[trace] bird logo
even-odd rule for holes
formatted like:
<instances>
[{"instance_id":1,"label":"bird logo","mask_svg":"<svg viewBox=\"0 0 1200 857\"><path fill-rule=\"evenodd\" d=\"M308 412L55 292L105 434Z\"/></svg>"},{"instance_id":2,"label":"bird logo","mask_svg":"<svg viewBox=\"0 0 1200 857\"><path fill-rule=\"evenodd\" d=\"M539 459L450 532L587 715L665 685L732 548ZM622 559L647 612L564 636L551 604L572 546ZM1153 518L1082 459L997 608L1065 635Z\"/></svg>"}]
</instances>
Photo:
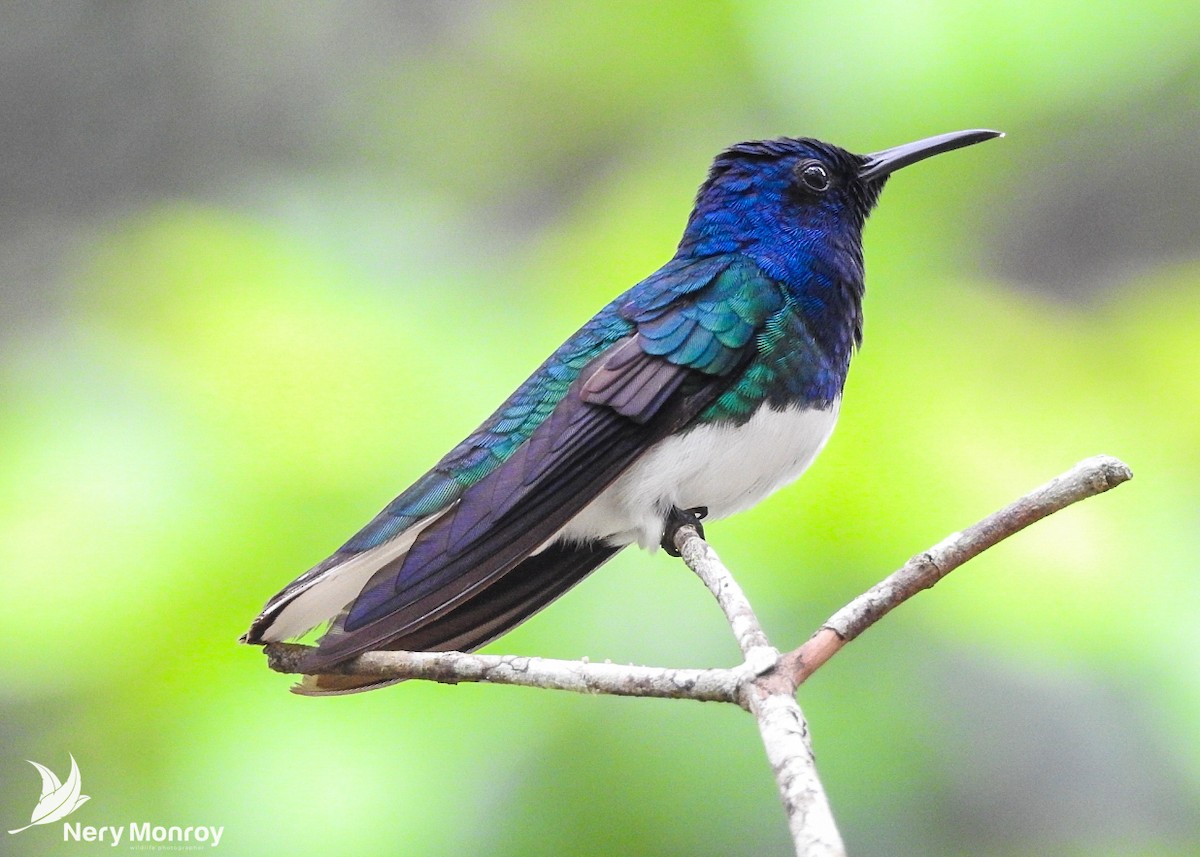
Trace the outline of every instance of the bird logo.
<instances>
[{"instance_id":1,"label":"bird logo","mask_svg":"<svg viewBox=\"0 0 1200 857\"><path fill-rule=\"evenodd\" d=\"M52 823L68 816L88 800L89 796L81 794L81 776L76 762L72 754L70 758L71 766L69 775L64 783L47 767L31 760L27 760L40 772L42 779L42 790L37 804L32 814L30 824L14 830L9 830L9 834L16 834L33 826Z\"/></svg>"}]
</instances>

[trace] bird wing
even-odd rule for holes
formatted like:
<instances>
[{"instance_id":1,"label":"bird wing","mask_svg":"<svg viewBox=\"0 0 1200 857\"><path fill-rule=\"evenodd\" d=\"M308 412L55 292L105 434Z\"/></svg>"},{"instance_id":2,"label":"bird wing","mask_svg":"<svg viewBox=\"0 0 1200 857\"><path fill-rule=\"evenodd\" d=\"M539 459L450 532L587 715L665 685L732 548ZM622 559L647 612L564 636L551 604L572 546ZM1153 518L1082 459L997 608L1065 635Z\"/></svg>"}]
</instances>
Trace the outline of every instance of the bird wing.
<instances>
[{"instance_id":1,"label":"bird wing","mask_svg":"<svg viewBox=\"0 0 1200 857\"><path fill-rule=\"evenodd\" d=\"M741 256L667 267L620 297L565 345L571 360L560 350L478 431L498 437L513 419L513 405L549 410L525 438L460 445L433 472L464 472L484 449L501 452L502 460L450 497L440 494L441 511L415 537L407 551L380 566L321 641L308 666L318 668L413 636L466 603L486 605L488 587L498 587L503 577L553 539L561 529L654 442L687 425L718 398L756 349L755 336L786 303L781 289ZM538 393L539 377L554 372L566 389L553 401ZM572 342L585 335L598 343L592 355ZM412 515L432 515L429 504L407 502ZM377 534L365 531L347 544L373 544Z\"/></svg>"},{"instance_id":2,"label":"bird wing","mask_svg":"<svg viewBox=\"0 0 1200 857\"><path fill-rule=\"evenodd\" d=\"M387 563L402 557L420 532L457 504L465 492L502 466L556 408L585 365L631 332L633 326L610 305L560 346L487 420L395 499L330 556L304 573L270 599L241 641L253 644L292 638L334 618L341 609L357 597L373 573ZM696 276L714 276L715 272L695 271ZM685 279L686 271L679 271L679 279Z\"/></svg>"}]
</instances>

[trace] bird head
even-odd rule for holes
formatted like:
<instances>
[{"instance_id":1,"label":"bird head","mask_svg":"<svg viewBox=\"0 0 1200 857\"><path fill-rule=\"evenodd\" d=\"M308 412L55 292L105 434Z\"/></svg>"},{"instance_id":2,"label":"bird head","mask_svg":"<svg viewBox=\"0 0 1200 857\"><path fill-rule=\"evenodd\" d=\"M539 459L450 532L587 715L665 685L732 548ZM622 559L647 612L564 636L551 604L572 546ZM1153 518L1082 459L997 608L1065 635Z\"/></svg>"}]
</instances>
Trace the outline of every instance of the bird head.
<instances>
[{"instance_id":1,"label":"bird head","mask_svg":"<svg viewBox=\"0 0 1200 857\"><path fill-rule=\"evenodd\" d=\"M886 181L894 171L932 156L1001 136L998 131L972 130L940 135L862 156L812 138L787 138L739 143L719 154L699 192L679 251L698 256L742 251L759 261L766 272L786 281L812 261L840 262L861 272L861 234L865 220L876 203Z\"/></svg>"}]
</instances>

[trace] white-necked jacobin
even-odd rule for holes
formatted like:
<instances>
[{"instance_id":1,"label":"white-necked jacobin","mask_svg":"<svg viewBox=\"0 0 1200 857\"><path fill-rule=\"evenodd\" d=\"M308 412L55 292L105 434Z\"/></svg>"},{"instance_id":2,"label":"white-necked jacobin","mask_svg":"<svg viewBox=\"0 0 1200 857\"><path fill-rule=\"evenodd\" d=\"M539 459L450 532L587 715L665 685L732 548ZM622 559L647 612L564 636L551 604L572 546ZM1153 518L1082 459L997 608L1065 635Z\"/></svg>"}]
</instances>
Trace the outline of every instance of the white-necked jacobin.
<instances>
[{"instance_id":1,"label":"white-necked jacobin","mask_svg":"<svg viewBox=\"0 0 1200 857\"><path fill-rule=\"evenodd\" d=\"M553 601L628 544L669 547L680 523L721 518L747 508L798 477L821 449L834 427L852 352L861 343L864 284L862 229L890 173L922 159L1000 136L996 131L954 132L862 156L807 137L735 144L716 158L701 188L673 259L610 303L561 346L479 427L339 549L273 596L242 639L249 644L285 640L330 623L304 665L316 671L370 650L471 651L496 638ZM390 682L320 673L306 676L296 691L314 695L355 692Z\"/></svg>"}]
</instances>

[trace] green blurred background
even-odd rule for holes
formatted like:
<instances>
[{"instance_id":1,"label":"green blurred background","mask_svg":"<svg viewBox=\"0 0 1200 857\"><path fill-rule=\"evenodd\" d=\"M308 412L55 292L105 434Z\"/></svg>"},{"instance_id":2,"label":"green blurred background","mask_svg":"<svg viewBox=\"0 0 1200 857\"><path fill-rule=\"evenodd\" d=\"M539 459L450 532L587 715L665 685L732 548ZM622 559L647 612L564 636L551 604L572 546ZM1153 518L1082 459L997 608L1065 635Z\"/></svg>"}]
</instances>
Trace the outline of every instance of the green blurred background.
<instances>
[{"instance_id":1,"label":"green blurred background","mask_svg":"<svg viewBox=\"0 0 1200 857\"><path fill-rule=\"evenodd\" d=\"M91 801L71 818L86 824L223 824L222 854L753 855L789 853L786 826L752 721L733 707L415 683L353 698L303 699L236 638L271 593L336 546L471 428L597 307L668 259L711 156L739 139L809 134L864 152L956 128L997 127L1009 137L899 173L867 228L866 345L854 363L838 432L807 477L754 511L708 529L781 647L797 645L832 611L913 554L1089 455L1125 457L1136 480L1018 535L888 618L821 671L801 694L834 809L853 855L1182 855L1200 852L1200 368L1198 364L1200 9L1195 3L839 3L145 3L12 4L0 11L0 604L0 828L24 825L38 793L33 758L64 776L74 753ZM489 651L697 666L735 664L737 651L709 596L676 560L630 551ZM5 854L55 854L105 845L64 845L57 823L4 839Z\"/></svg>"}]
</instances>

